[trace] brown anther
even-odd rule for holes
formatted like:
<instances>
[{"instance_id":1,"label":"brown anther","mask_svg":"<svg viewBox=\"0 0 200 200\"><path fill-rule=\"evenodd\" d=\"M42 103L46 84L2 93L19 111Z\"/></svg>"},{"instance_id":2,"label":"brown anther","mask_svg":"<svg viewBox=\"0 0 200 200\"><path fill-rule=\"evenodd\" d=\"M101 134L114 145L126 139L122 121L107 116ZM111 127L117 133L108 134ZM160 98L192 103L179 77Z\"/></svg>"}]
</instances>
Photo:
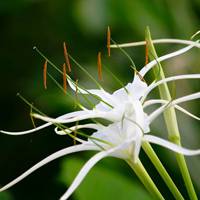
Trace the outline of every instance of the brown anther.
<instances>
[{"instance_id":1,"label":"brown anther","mask_svg":"<svg viewBox=\"0 0 200 200\"><path fill-rule=\"evenodd\" d=\"M67 90L67 76L66 69L66 65L64 62L63 67L63 87L65 94Z\"/></svg>"},{"instance_id":2,"label":"brown anther","mask_svg":"<svg viewBox=\"0 0 200 200\"><path fill-rule=\"evenodd\" d=\"M43 84L45 89L47 89L47 65L48 61L46 59L45 62L43 66Z\"/></svg>"},{"instance_id":3,"label":"brown anther","mask_svg":"<svg viewBox=\"0 0 200 200\"><path fill-rule=\"evenodd\" d=\"M148 45L148 41L146 39L145 52L145 67L147 65L149 60L148 61L149 52Z\"/></svg>"},{"instance_id":4,"label":"brown anther","mask_svg":"<svg viewBox=\"0 0 200 200\"><path fill-rule=\"evenodd\" d=\"M110 48L111 34L110 27L108 25L107 32L107 45L108 55L110 58L111 52Z\"/></svg>"},{"instance_id":5,"label":"brown anther","mask_svg":"<svg viewBox=\"0 0 200 200\"><path fill-rule=\"evenodd\" d=\"M102 69L101 56L101 52L98 52L97 60L98 72L98 79L101 80L102 80Z\"/></svg>"},{"instance_id":6,"label":"brown anther","mask_svg":"<svg viewBox=\"0 0 200 200\"><path fill-rule=\"evenodd\" d=\"M71 66L68 53L67 50L66 44L64 41L63 43L64 55L66 64L68 68L68 71L71 72Z\"/></svg>"},{"instance_id":7,"label":"brown anther","mask_svg":"<svg viewBox=\"0 0 200 200\"><path fill-rule=\"evenodd\" d=\"M140 79L142 81L146 83L146 82L143 76L137 71L136 72L136 73Z\"/></svg>"}]
</instances>

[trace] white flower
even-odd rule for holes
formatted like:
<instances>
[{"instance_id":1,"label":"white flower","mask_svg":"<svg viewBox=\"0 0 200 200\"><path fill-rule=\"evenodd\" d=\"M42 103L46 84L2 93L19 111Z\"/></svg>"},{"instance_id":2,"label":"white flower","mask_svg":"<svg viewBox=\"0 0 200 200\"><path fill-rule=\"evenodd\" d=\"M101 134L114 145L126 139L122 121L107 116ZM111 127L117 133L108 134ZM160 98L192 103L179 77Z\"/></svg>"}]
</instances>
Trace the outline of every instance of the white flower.
<instances>
[{"instance_id":1,"label":"white flower","mask_svg":"<svg viewBox=\"0 0 200 200\"><path fill-rule=\"evenodd\" d=\"M111 123L107 126L100 124L94 123L79 125L66 129L59 129L59 126L55 128L55 133L62 135L71 134L71 132L83 128L88 128L96 130L86 141L77 137L76 138L81 144L72 146L59 151L49 156L31 168L19 177L0 189L2 191L12 186L40 167L57 158L75 152L93 150L99 152L90 159L82 168L72 184L61 198L62 200L67 199L78 186L91 168L101 159L107 156L112 156L127 160L131 160L137 163L141 147L143 141L147 141L151 143L157 144L176 152L186 155L195 155L200 154L200 150L190 150L183 148L165 140L149 134L150 130L150 126L154 119L155 119L168 108L173 106L182 112L198 120L200 119L178 105L181 103L200 98L200 92L199 92L175 99L170 102L162 99L156 99L146 100L146 98L153 89L159 85L171 81L186 79L200 79L200 74L189 74L170 77L148 85L142 80L141 80L150 69L154 67L157 63L184 53L191 49L192 47L197 46L197 43L192 43L191 45L172 53L163 56L151 62L142 68L135 76L132 82L111 94L107 92L102 88L98 90L86 90L82 88L78 88L78 92L85 94L94 95L98 97L100 101L91 111L83 107L83 111L78 111L66 114L55 119L38 114L34 114L33 116L47 122L46 124L31 130L13 133L14 132L0 131L3 133L15 135L21 135L31 133L51 125L54 124L64 124L72 122L80 121L85 119L100 118L108 120ZM158 108L148 115L145 111L145 108L158 103L162 105ZM68 77L68 81L72 89L77 90L76 86L72 80Z\"/></svg>"}]
</instances>

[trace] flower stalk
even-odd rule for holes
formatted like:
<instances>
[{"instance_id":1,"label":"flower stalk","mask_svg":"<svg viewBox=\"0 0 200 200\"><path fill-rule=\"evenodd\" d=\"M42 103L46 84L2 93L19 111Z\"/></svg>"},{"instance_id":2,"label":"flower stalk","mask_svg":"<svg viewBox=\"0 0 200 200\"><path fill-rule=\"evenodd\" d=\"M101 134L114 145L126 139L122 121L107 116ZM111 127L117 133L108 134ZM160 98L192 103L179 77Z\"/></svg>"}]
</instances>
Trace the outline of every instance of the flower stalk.
<instances>
[{"instance_id":1,"label":"flower stalk","mask_svg":"<svg viewBox=\"0 0 200 200\"><path fill-rule=\"evenodd\" d=\"M160 192L159 191L157 187L152 180L148 173L145 169L143 165L140 160L136 163L135 164L132 160L128 159L130 160L126 160L126 161L136 174L145 187L149 192L155 199L164 200L164 198Z\"/></svg>"},{"instance_id":2,"label":"flower stalk","mask_svg":"<svg viewBox=\"0 0 200 200\"><path fill-rule=\"evenodd\" d=\"M175 109L173 107L167 108L164 113L164 117L168 133L168 137L170 141L176 144L181 146L181 142L179 130L176 116ZM197 196L193 186L192 182L187 166L184 156L181 154L177 154L176 152L176 159L180 169L188 194L191 200L197 200ZM148 44L149 54L149 59L152 60L157 59L158 57L152 41L150 31L148 27L147 26L146 33L146 40ZM172 100L167 83L165 83L158 86L159 91L160 95L161 98L170 102ZM159 61L157 65L153 70L155 75L158 80L166 79L161 65ZM159 70L159 74L157 73Z\"/></svg>"},{"instance_id":3,"label":"flower stalk","mask_svg":"<svg viewBox=\"0 0 200 200\"><path fill-rule=\"evenodd\" d=\"M183 196L182 195L178 189L168 173L164 167L160 160L157 156L153 149L149 143L150 142L144 141L142 145L142 147L145 152L157 170L160 175L163 179L171 192L176 200L184 200Z\"/></svg>"}]
</instances>

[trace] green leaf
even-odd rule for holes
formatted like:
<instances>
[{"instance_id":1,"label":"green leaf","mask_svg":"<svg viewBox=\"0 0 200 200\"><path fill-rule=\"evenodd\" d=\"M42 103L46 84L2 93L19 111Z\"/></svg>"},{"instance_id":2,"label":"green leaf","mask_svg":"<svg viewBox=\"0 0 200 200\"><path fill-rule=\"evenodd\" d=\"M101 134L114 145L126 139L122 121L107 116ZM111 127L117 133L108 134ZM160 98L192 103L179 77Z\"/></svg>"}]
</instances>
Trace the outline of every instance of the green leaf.
<instances>
[{"instance_id":1,"label":"green leaf","mask_svg":"<svg viewBox=\"0 0 200 200\"><path fill-rule=\"evenodd\" d=\"M12 196L9 192L5 191L6 192L1 192L0 195L0 200L13 200L14 198Z\"/></svg>"},{"instance_id":2,"label":"green leaf","mask_svg":"<svg viewBox=\"0 0 200 200\"><path fill-rule=\"evenodd\" d=\"M89 173L81 184L75 192L74 195L78 200L108 200L113 199L122 200L126 199L127 200L137 199L144 200L153 200L150 196L142 186L135 182L120 174L120 171L116 172L106 168L99 163ZM82 166L84 165L84 161L78 158L70 158L72 159L67 159L63 162L61 170L61 175L60 180L68 186L70 185Z\"/></svg>"}]
</instances>

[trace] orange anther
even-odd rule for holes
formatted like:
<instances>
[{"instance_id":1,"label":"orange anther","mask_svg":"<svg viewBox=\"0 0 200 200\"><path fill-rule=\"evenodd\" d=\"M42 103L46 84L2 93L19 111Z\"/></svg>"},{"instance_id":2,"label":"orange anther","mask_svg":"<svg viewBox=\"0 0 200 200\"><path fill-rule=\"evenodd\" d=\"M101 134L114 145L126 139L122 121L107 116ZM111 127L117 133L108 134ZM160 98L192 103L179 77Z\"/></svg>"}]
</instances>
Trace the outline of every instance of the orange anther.
<instances>
[{"instance_id":1,"label":"orange anther","mask_svg":"<svg viewBox=\"0 0 200 200\"><path fill-rule=\"evenodd\" d=\"M45 62L43 66L43 84L45 89L47 89L47 65L48 61L46 59Z\"/></svg>"},{"instance_id":2,"label":"orange anther","mask_svg":"<svg viewBox=\"0 0 200 200\"><path fill-rule=\"evenodd\" d=\"M102 80L102 69L101 56L101 52L98 52L97 60L98 72L98 79L101 80Z\"/></svg>"},{"instance_id":3,"label":"orange anther","mask_svg":"<svg viewBox=\"0 0 200 200\"><path fill-rule=\"evenodd\" d=\"M64 55L66 64L68 68L68 71L71 72L71 66L68 54L66 44L64 41L63 43Z\"/></svg>"},{"instance_id":4,"label":"orange anther","mask_svg":"<svg viewBox=\"0 0 200 200\"><path fill-rule=\"evenodd\" d=\"M67 90L67 78L66 69L66 65L64 62L63 67L63 87L65 94Z\"/></svg>"},{"instance_id":5,"label":"orange anther","mask_svg":"<svg viewBox=\"0 0 200 200\"><path fill-rule=\"evenodd\" d=\"M108 25L107 32L107 43L108 55L110 58L111 53L110 46L111 35L110 28Z\"/></svg>"}]
</instances>

